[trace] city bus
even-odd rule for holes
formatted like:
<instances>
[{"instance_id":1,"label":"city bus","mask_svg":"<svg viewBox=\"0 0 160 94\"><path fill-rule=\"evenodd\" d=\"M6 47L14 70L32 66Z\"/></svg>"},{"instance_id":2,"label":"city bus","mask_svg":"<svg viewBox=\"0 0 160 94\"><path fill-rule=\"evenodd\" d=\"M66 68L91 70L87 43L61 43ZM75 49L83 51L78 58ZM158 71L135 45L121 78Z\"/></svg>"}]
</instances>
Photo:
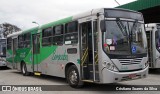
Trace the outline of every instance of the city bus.
<instances>
[{"instance_id":1,"label":"city bus","mask_svg":"<svg viewBox=\"0 0 160 94\"><path fill-rule=\"evenodd\" d=\"M143 78L147 77L148 73L148 63L147 42L144 25L143 15L140 13L135 11L123 9L113 8L102 8L98 9L94 9L90 11L84 13L69 17L56 21L26 30L25 31L17 32L7 36L7 65L22 72L24 76L34 72L35 75L39 75L43 74L65 78L71 87L77 87L82 86L84 82L97 83L105 84L106 83L113 83L123 81Z\"/></svg>"},{"instance_id":2,"label":"city bus","mask_svg":"<svg viewBox=\"0 0 160 94\"><path fill-rule=\"evenodd\" d=\"M148 44L148 50L149 64L149 68L156 69L160 69L160 23L148 23L150 24L145 24L147 38Z\"/></svg>"},{"instance_id":3,"label":"city bus","mask_svg":"<svg viewBox=\"0 0 160 94\"><path fill-rule=\"evenodd\" d=\"M0 67L4 67L7 66L6 61L6 38L0 38Z\"/></svg>"}]
</instances>

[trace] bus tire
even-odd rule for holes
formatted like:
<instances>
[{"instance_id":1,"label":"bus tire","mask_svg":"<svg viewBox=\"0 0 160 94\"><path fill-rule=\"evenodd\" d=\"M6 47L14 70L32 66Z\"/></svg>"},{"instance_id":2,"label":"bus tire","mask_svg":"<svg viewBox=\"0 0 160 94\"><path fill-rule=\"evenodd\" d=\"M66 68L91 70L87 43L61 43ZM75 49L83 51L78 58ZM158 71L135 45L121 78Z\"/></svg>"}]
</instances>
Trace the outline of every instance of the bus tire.
<instances>
[{"instance_id":1,"label":"bus tire","mask_svg":"<svg viewBox=\"0 0 160 94\"><path fill-rule=\"evenodd\" d=\"M27 76L31 74L27 71L27 69L26 64L24 62L22 65L22 72L23 76Z\"/></svg>"},{"instance_id":2,"label":"bus tire","mask_svg":"<svg viewBox=\"0 0 160 94\"><path fill-rule=\"evenodd\" d=\"M77 67L74 65L73 65L69 67L67 71L67 78L66 76L67 81L71 87L75 88L79 88L83 86L83 82L81 81L79 77L79 73Z\"/></svg>"}]
</instances>

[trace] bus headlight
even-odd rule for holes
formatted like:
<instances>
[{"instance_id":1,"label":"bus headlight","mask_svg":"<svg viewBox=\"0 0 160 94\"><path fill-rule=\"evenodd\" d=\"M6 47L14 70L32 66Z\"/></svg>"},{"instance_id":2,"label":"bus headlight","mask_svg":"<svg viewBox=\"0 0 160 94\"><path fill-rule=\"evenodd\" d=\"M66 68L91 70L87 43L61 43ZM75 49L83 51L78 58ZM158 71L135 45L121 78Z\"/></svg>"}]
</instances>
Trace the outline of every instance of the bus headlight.
<instances>
[{"instance_id":1,"label":"bus headlight","mask_svg":"<svg viewBox=\"0 0 160 94\"><path fill-rule=\"evenodd\" d=\"M115 65L109 62L103 62L102 66L112 71L113 71L117 72L118 70Z\"/></svg>"}]
</instances>

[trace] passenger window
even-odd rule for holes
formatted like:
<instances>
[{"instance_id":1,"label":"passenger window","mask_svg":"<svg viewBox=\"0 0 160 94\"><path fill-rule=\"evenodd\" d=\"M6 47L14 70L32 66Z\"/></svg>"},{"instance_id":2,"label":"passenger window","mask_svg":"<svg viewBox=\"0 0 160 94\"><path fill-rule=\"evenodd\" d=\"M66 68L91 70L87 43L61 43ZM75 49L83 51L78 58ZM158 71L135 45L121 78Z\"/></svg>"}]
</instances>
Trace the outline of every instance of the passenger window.
<instances>
[{"instance_id":1,"label":"passenger window","mask_svg":"<svg viewBox=\"0 0 160 94\"><path fill-rule=\"evenodd\" d=\"M24 46L24 42L23 44L24 39L24 35L19 35L18 38L18 48L23 48Z\"/></svg>"},{"instance_id":2,"label":"passenger window","mask_svg":"<svg viewBox=\"0 0 160 94\"><path fill-rule=\"evenodd\" d=\"M22 47L26 48L29 48L30 47L31 39L31 33L26 33L25 35L24 33L24 38L23 42L24 46Z\"/></svg>"},{"instance_id":3,"label":"passenger window","mask_svg":"<svg viewBox=\"0 0 160 94\"><path fill-rule=\"evenodd\" d=\"M65 35L65 43L66 45L77 44L78 42L78 22L76 21L68 23L65 25L66 30Z\"/></svg>"},{"instance_id":4,"label":"passenger window","mask_svg":"<svg viewBox=\"0 0 160 94\"><path fill-rule=\"evenodd\" d=\"M7 48L8 50L11 49L12 38L7 38Z\"/></svg>"},{"instance_id":5,"label":"passenger window","mask_svg":"<svg viewBox=\"0 0 160 94\"><path fill-rule=\"evenodd\" d=\"M50 28L44 29L42 32L42 46L48 46L52 44L52 38L53 34L53 30L50 26Z\"/></svg>"},{"instance_id":6,"label":"passenger window","mask_svg":"<svg viewBox=\"0 0 160 94\"><path fill-rule=\"evenodd\" d=\"M59 26L55 26L53 29L53 45L63 45L63 34L64 28L63 30L63 25L57 25Z\"/></svg>"},{"instance_id":7,"label":"passenger window","mask_svg":"<svg viewBox=\"0 0 160 94\"><path fill-rule=\"evenodd\" d=\"M158 31L156 31L155 34L155 43L157 50L159 50L160 52L160 32Z\"/></svg>"},{"instance_id":8,"label":"passenger window","mask_svg":"<svg viewBox=\"0 0 160 94\"><path fill-rule=\"evenodd\" d=\"M57 26L55 28L55 35L58 35L63 34L63 26L61 25Z\"/></svg>"},{"instance_id":9,"label":"passenger window","mask_svg":"<svg viewBox=\"0 0 160 94\"><path fill-rule=\"evenodd\" d=\"M25 33L27 34L19 35L18 38L18 48L29 48L31 43L31 33Z\"/></svg>"}]
</instances>

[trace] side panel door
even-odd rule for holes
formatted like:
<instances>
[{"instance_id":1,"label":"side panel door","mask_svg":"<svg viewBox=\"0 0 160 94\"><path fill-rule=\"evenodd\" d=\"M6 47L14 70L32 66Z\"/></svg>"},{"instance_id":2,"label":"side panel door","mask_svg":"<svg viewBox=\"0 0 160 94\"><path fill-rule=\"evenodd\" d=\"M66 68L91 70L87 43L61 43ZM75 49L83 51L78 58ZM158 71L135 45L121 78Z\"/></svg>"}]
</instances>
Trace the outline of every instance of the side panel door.
<instances>
[{"instance_id":1,"label":"side panel door","mask_svg":"<svg viewBox=\"0 0 160 94\"><path fill-rule=\"evenodd\" d=\"M40 34L34 34L32 35L32 39L33 47L32 45L33 49L32 47L33 51L32 49L33 53L32 51L33 55L33 72L36 71L36 72L40 71L39 67L40 59Z\"/></svg>"},{"instance_id":2,"label":"side panel door","mask_svg":"<svg viewBox=\"0 0 160 94\"><path fill-rule=\"evenodd\" d=\"M81 70L82 78L83 80L87 80L98 81L99 79L98 61L98 46L97 37L98 39L97 34L97 20L93 20L93 18L89 20L87 20L88 19L90 18L85 18L87 19L85 20L84 18L82 22L80 22L80 48L81 64Z\"/></svg>"}]
</instances>

